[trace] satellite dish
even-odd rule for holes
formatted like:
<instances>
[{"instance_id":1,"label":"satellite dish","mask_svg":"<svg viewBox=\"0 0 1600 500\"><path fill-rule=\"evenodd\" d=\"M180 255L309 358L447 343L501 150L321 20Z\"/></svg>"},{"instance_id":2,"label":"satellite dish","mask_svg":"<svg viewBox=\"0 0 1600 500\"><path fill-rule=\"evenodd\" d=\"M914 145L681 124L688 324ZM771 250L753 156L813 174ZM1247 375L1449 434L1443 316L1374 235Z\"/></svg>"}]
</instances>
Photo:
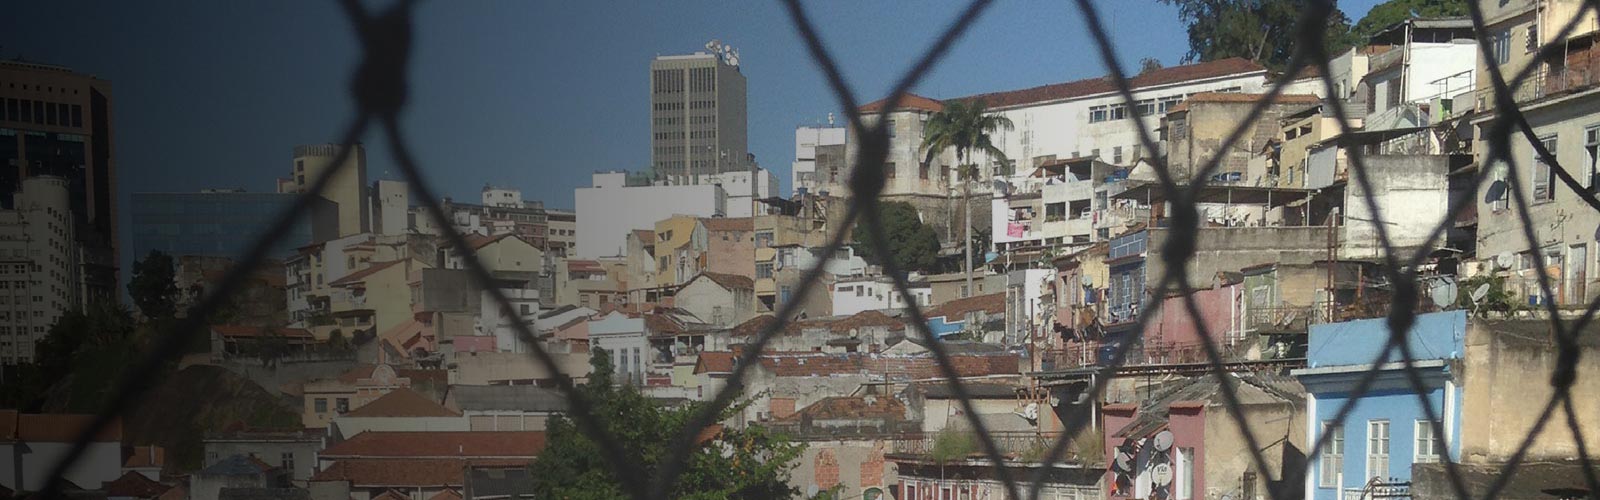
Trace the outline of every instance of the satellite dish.
<instances>
[{"instance_id":1,"label":"satellite dish","mask_svg":"<svg viewBox=\"0 0 1600 500\"><path fill-rule=\"evenodd\" d=\"M1153 445L1156 450L1164 452L1170 450L1174 443L1175 437L1173 433L1169 430L1164 430L1154 436L1153 441Z\"/></svg>"},{"instance_id":2,"label":"satellite dish","mask_svg":"<svg viewBox=\"0 0 1600 500\"><path fill-rule=\"evenodd\" d=\"M1484 201L1487 203L1491 203L1502 200L1505 196L1507 191L1507 185L1505 181L1501 180L1496 180L1487 187Z\"/></svg>"},{"instance_id":3,"label":"satellite dish","mask_svg":"<svg viewBox=\"0 0 1600 500\"><path fill-rule=\"evenodd\" d=\"M1113 465L1117 470L1124 471L1132 471L1133 469L1132 465L1133 457L1125 451L1119 450L1114 460Z\"/></svg>"},{"instance_id":4,"label":"satellite dish","mask_svg":"<svg viewBox=\"0 0 1600 500\"><path fill-rule=\"evenodd\" d=\"M1171 464L1162 463L1153 465L1150 470L1152 482L1157 486L1166 486L1171 483L1174 475Z\"/></svg>"},{"instance_id":5,"label":"satellite dish","mask_svg":"<svg viewBox=\"0 0 1600 500\"><path fill-rule=\"evenodd\" d=\"M1490 283L1483 283L1472 291L1470 294L1471 301L1475 303L1482 301L1490 290Z\"/></svg>"},{"instance_id":6,"label":"satellite dish","mask_svg":"<svg viewBox=\"0 0 1600 500\"><path fill-rule=\"evenodd\" d=\"M1437 306L1441 308L1446 308L1456 303L1458 298L1458 286L1453 277L1442 277L1436 280L1430 291L1430 297Z\"/></svg>"},{"instance_id":7,"label":"satellite dish","mask_svg":"<svg viewBox=\"0 0 1600 500\"><path fill-rule=\"evenodd\" d=\"M1514 263L1515 256L1509 252L1502 252L1495 257L1495 263L1498 268L1503 269L1510 269Z\"/></svg>"}]
</instances>

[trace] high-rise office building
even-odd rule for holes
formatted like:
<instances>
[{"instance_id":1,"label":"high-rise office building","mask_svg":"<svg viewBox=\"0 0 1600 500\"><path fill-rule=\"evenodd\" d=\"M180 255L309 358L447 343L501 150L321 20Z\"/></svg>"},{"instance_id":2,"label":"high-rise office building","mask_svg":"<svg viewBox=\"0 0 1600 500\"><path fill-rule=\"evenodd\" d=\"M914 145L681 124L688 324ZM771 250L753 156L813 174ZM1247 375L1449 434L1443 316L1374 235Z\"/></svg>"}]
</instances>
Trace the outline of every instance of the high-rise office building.
<instances>
[{"instance_id":1,"label":"high-rise office building","mask_svg":"<svg viewBox=\"0 0 1600 500\"><path fill-rule=\"evenodd\" d=\"M0 61L0 209L13 209L22 180L37 176L58 177L65 182L75 234L70 236L83 248L81 268L75 271L80 280L76 285L87 300L116 298L118 252L115 163L112 127L111 85L108 81L58 66L19 61Z\"/></svg>"},{"instance_id":2,"label":"high-rise office building","mask_svg":"<svg viewBox=\"0 0 1600 500\"><path fill-rule=\"evenodd\" d=\"M344 162L344 166L334 173L325 187L320 193L320 197L334 204L336 214L333 219L337 234L329 235L323 230L328 219L313 211L315 240L320 241L370 232L372 228L372 206L366 172L365 151L360 143L351 145L352 150ZM337 144L295 146L290 182L280 182L280 190L297 193L309 192L317 177L326 169L333 168L343 146Z\"/></svg>"},{"instance_id":3,"label":"high-rise office building","mask_svg":"<svg viewBox=\"0 0 1600 500\"><path fill-rule=\"evenodd\" d=\"M75 240L74 208L70 183L64 177L36 176L20 181L17 189L7 195L8 206L0 211L0 365L24 364L34 360L36 343L45 337L50 327L63 313L82 308L81 281L83 248Z\"/></svg>"},{"instance_id":4,"label":"high-rise office building","mask_svg":"<svg viewBox=\"0 0 1600 500\"><path fill-rule=\"evenodd\" d=\"M746 80L740 71L737 53L731 48L714 41L706 45L710 51L684 55L657 56L651 63L651 98L652 166L657 179L674 184L696 184L701 175L750 170L752 161L748 154L746 104Z\"/></svg>"}]
</instances>

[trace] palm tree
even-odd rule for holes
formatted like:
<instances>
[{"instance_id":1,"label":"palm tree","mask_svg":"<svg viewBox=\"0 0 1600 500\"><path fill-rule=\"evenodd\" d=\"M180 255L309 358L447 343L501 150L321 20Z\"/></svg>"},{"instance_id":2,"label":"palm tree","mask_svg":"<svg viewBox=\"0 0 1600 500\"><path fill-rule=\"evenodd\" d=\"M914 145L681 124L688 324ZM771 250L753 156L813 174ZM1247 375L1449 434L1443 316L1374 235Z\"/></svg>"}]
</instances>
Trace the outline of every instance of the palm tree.
<instances>
[{"instance_id":1,"label":"palm tree","mask_svg":"<svg viewBox=\"0 0 1600 500\"><path fill-rule=\"evenodd\" d=\"M992 134L1013 129L1013 122L1002 115L987 113L984 102L976 100L956 100L946 102L942 110L935 113L928 119L924 128L924 138L920 148L925 153L924 164L931 163L935 155L947 150L955 150L957 179L961 183L964 207L964 225L966 289L969 297L974 293L972 267L972 228L970 194L971 182L980 178L981 170L976 162L971 162L974 154L982 153L997 162L996 173L1009 174L1009 161L1006 156L992 141Z\"/></svg>"}]
</instances>

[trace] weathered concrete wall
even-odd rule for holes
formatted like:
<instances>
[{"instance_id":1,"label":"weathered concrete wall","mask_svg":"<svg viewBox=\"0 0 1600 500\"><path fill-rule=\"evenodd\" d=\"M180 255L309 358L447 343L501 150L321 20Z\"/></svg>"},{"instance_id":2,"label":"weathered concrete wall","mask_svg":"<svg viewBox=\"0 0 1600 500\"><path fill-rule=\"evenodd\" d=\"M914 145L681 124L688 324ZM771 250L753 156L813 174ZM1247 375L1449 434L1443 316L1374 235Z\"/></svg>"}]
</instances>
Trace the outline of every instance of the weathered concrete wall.
<instances>
[{"instance_id":1,"label":"weathered concrete wall","mask_svg":"<svg viewBox=\"0 0 1600 500\"><path fill-rule=\"evenodd\" d=\"M898 484L897 468L893 462L885 462L884 455L889 449L888 442L879 440L841 440L837 441L808 441L803 455L796 460L796 468L791 472L790 483L798 488L802 494L809 495L813 492L824 491L838 485L844 486L836 498L860 498L866 489L875 487L887 493L889 485Z\"/></svg>"},{"instance_id":2,"label":"weathered concrete wall","mask_svg":"<svg viewBox=\"0 0 1600 500\"><path fill-rule=\"evenodd\" d=\"M1339 240L1339 253L1342 258L1361 259L1381 257L1383 253L1376 222L1381 216L1392 244L1397 249L1414 250L1424 243L1429 234L1445 217L1448 201L1448 177L1449 157L1440 155L1368 155L1362 159L1373 189L1372 195L1381 213L1373 214L1365 200L1367 193L1356 179L1356 173L1352 172L1346 190L1343 227Z\"/></svg>"},{"instance_id":3,"label":"weathered concrete wall","mask_svg":"<svg viewBox=\"0 0 1600 500\"><path fill-rule=\"evenodd\" d=\"M1196 478L1196 493L1203 493L1206 500L1218 500L1222 498L1270 498L1271 489L1277 485L1268 483L1268 478L1276 478L1295 485L1303 484L1303 476L1284 478L1284 470L1294 475L1304 465L1308 448L1303 399L1289 403L1267 404L1246 404L1241 409L1243 420L1262 448L1251 451L1237 423L1224 406L1210 405L1204 409L1206 444L1202 458L1197 458L1197 464L1205 473L1204 480ZM1254 491L1243 491L1243 477L1246 471L1255 471ZM1252 453L1261 453L1270 469L1264 473L1256 469ZM1300 491L1298 486L1290 491Z\"/></svg>"},{"instance_id":4,"label":"weathered concrete wall","mask_svg":"<svg viewBox=\"0 0 1600 500\"><path fill-rule=\"evenodd\" d=\"M1533 426L1554 391L1549 379L1557 364L1558 351L1548 332L1548 324L1537 321L1479 321L1471 321L1467 330L1461 425L1461 457L1465 463L1503 463L1512 455ZM1576 382L1571 388L1578 425L1585 430L1583 445L1590 451L1600 448L1600 410L1591 395L1600 394L1600 344L1595 335L1600 327L1592 327L1580 334L1581 350ZM1577 458L1577 444L1566 422L1566 415L1558 408L1552 419L1529 447L1527 458L1531 462Z\"/></svg>"},{"instance_id":5,"label":"weathered concrete wall","mask_svg":"<svg viewBox=\"0 0 1600 500\"><path fill-rule=\"evenodd\" d=\"M964 228L963 210L966 208L959 194L952 196L909 194L886 194L880 197L883 202L898 201L911 204L921 216L924 223L930 225L938 235L942 246L951 247L961 245ZM971 207L974 234L988 228L991 216L990 195L987 191L981 192L975 189L971 194ZM988 250L975 248L973 252L982 252Z\"/></svg>"},{"instance_id":6,"label":"weathered concrete wall","mask_svg":"<svg viewBox=\"0 0 1600 500\"><path fill-rule=\"evenodd\" d=\"M1189 261L1187 279L1191 287L1207 286L1218 271L1237 272L1242 268L1265 263L1275 263L1307 266L1318 260L1326 260L1328 256L1328 227L1220 227L1202 229L1197 236L1195 256ZM1171 229L1151 228L1147 257L1147 283L1152 286L1159 282L1165 271L1162 253Z\"/></svg>"}]
</instances>

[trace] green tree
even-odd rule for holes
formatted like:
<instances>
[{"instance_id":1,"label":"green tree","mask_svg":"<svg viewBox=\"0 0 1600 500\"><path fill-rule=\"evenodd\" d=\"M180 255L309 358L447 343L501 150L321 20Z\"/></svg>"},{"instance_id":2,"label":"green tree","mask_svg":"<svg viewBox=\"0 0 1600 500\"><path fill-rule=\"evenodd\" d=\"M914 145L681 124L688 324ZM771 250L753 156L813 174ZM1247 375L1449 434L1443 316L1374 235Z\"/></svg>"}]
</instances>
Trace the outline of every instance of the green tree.
<instances>
[{"instance_id":1,"label":"green tree","mask_svg":"<svg viewBox=\"0 0 1600 500\"><path fill-rule=\"evenodd\" d=\"M175 265L171 256L153 249L145 258L134 263L132 276L127 286L128 292L134 303L145 317L152 319L163 319L175 316L179 291L175 283Z\"/></svg>"},{"instance_id":2,"label":"green tree","mask_svg":"<svg viewBox=\"0 0 1600 500\"><path fill-rule=\"evenodd\" d=\"M1139 75L1144 75L1158 70L1163 69L1163 65L1158 59L1151 57L1147 57L1140 60L1140 68Z\"/></svg>"},{"instance_id":3,"label":"green tree","mask_svg":"<svg viewBox=\"0 0 1600 500\"><path fill-rule=\"evenodd\" d=\"M879 255L871 244L867 227L859 224L852 230L855 251L869 261L882 264L889 258L903 271L931 269L937 262L939 243L937 234L931 226L922 222L915 208L907 202L887 202L880 205L882 225L888 239L890 256Z\"/></svg>"},{"instance_id":4,"label":"green tree","mask_svg":"<svg viewBox=\"0 0 1600 500\"><path fill-rule=\"evenodd\" d=\"M95 411L114 381L139 352L139 340L134 320L128 311L109 302L98 302L90 305L83 311L69 311L60 316L34 348L35 359L32 364L19 366L12 372L16 376L0 386L0 407L37 409L58 383L69 380L67 402L72 410Z\"/></svg>"},{"instance_id":5,"label":"green tree","mask_svg":"<svg viewBox=\"0 0 1600 500\"><path fill-rule=\"evenodd\" d=\"M983 172L972 156L981 154L996 162L995 175L1006 175L1010 173L1010 160L992 141L992 135L1001 131L1008 131L1014 128L1012 121L1004 116L987 112L986 104L980 100L954 100L945 103L944 108L930 116L924 128L924 139L920 147L925 155L924 163L931 163L934 157L942 152L954 150L957 161L957 180L961 183L964 215L965 270L967 290L974 290L972 268L974 259L970 185L974 182L983 179Z\"/></svg>"},{"instance_id":6,"label":"green tree","mask_svg":"<svg viewBox=\"0 0 1600 500\"><path fill-rule=\"evenodd\" d=\"M801 456L804 446L756 425L746 429L724 429L713 438L698 443L690 453L686 468L673 487L669 498L712 499L732 498L743 499L791 498L799 492L787 483L795 459ZM597 425L625 446L625 451L652 478L661 462L676 450L668 449L677 432L699 408L700 402L681 409L659 406L632 386L614 385L610 357L602 348L591 351L592 374L579 391L592 403ZM581 433L573 422L563 416L550 421L547 431L548 444L531 466L535 493L539 498L606 499L627 497L623 482L647 481L647 477L618 477L602 456L599 446ZM744 406L735 404L720 416L725 420Z\"/></svg>"},{"instance_id":7,"label":"green tree","mask_svg":"<svg viewBox=\"0 0 1600 500\"><path fill-rule=\"evenodd\" d=\"M1292 55L1302 27L1298 26L1300 14L1310 7L1315 0L1159 0L1163 3L1178 7L1181 22L1186 25L1190 49L1183 59L1187 62L1219 60L1234 57L1245 58L1274 70L1284 70ZM1336 8L1325 20L1324 48L1330 56L1352 46L1355 41L1350 32L1350 21L1343 12Z\"/></svg>"},{"instance_id":8,"label":"green tree","mask_svg":"<svg viewBox=\"0 0 1600 500\"><path fill-rule=\"evenodd\" d=\"M1372 7L1355 25L1351 31L1356 42L1362 43L1383 29L1408 19L1419 17L1452 17L1469 15L1469 7L1466 0L1390 0Z\"/></svg>"}]
</instances>

